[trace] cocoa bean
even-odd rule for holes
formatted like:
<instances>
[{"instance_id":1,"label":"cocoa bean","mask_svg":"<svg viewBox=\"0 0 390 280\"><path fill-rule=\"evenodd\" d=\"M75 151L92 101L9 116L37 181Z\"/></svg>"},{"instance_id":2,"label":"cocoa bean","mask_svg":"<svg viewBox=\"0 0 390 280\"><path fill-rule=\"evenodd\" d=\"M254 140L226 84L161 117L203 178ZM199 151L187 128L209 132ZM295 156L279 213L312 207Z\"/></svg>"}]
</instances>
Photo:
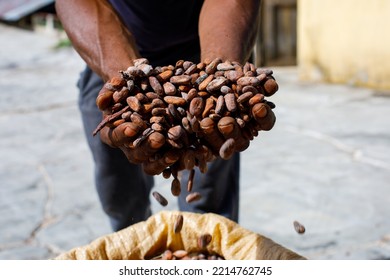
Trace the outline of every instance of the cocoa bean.
<instances>
[{"instance_id":1,"label":"cocoa bean","mask_svg":"<svg viewBox=\"0 0 390 280\"><path fill-rule=\"evenodd\" d=\"M253 94L257 94L258 93L258 89L256 87L249 85L248 86L244 86L241 91L243 92L241 93L252 92Z\"/></svg>"},{"instance_id":2,"label":"cocoa bean","mask_svg":"<svg viewBox=\"0 0 390 280\"><path fill-rule=\"evenodd\" d=\"M217 66L217 70L223 71L232 70L236 67L235 66L228 62L221 62L223 63L219 63Z\"/></svg>"},{"instance_id":3,"label":"cocoa bean","mask_svg":"<svg viewBox=\"0 0 390 280\"><path fill-rule=\"evenodd\" d=\"M178 196L180 195L181 191L181 184L179 179L178 178L174 178L171 183L171 191L172 195L177 197Z\"/></svg>"},{"instance_id":4,"label":"cocoa bean","mask_svg":"<svg viewBox=\"0 0 390 280\"><path fill-rule=\"evenodd\" d=\"M135 66L131 66L127 68L127 70L122 72L124 76L135 80L142 77L145 77L145 73L141 70Z\"/></svg>"},{"instance_id":5,"label":"cocoa bean","mask_svg":"<svg viewBox=\"0 0 390 280\"><path fill-rule=\"evenodd\" d=\"M113 97L114 91L108 89L104 87L100 90L100 91L97 97L96 102L97 107L102 111L106 110L112 103L113 101Z\"/></svg>"},{"instance_id":6,"label":"cocoa bean","mask_svg":"<svg viewBox=\"0 0 390 280\"><path fill-rule=\"evenodd\" d=\"M174 233L179 233L181 231L183 224L184 218L183 220L183 215L179 214L176 218L174 224Z\"/></svg>"},{"instance_id":7,"label":"cocoa bean","mask_svg":"<svg viewBox=\"0 0 390 280\"><path fill-rule=\"evenodd\" d=\"M258 103L260 104L264 104L267 112L265 116L266 117L261 117L255 118L256 122L260 125L261 129L261 130L268 131L272 129L276 121L276 117L275 117L274 113L268 105L263 103ZM255 107L257 105L256 103Z\"/></svg>"},{"instance_id":8,"label":"cocoa bean","mask_svg":"<svg viewBox=\"0 0 390 280\"><path fill-rule=\"evenodd\" d=\"M187 101L187 102L191 102L192 100L193 99L198 96L197 91L195 88L192 88L189 92L188 90Z\"/></svg>"},{"instance_id":9,"label":"cocoa bean","mask_svg":"<svg viewBox=\"0 0 390 280\"><path fill-rule=\"evenodd\" d=\"M168 138L175 141L180 140L184 137L185 133L185 132L182 126L178 125L175 126L170 128L167 133Z\"/></svg>"},{"instance_id":10,"label":"cocoa bean","mask_svg":"<svg viewBox=\"0 0 390 280\"><path fill-rule=\"evenodd\" d=\"M124 107L124 105L120 103L115 103L115 104L111 106L111 113L114 113L120 110Z\"/></svg>"},{"instance_id":11,"label":"cocoa bean","mask_svg":"<svg viewBox=\"0 0 390 280\"><path fill-rule=\"evenodd\" d=\"M272 96L273 94L277 92L278 88L278 85L275 80L271 78L267 78L267 79L263 85L262 86L264 90L264 95L268 97L268 96Z\"/></svg>"},{"instance_id":12,"label":"cocoa bean","mask_svg":"<svg viewBox=\"0 0 390 280\"><path fill-rule=\"evenodd\" d=\"M179 259L181 259L187 256L188 254L188 252L184 250L177 250L173 252L173 256L174 256Z\"/></svg>"},{"instance_id":13,"label":"cocoa bean","mask_svg":"<svg viewBox=\"0 0 390 280\"><path fill-rule=\"evenodd\" d=\"M187 69L185 68L184 67L185 71L184 74L189 75L191 75L197 71L197 65L195 64L190 65Z\"/></svg>"},{"instance_id":14,"label":"cocoa bean","mask_svg":"<svg viewBox=\"0 0 390 280\"><path fill-rule=\"evenodd\" d=\"M194 85L196 81L199 77L200 76L199 73L195 72L196 73L192 73L191 76L191 85Z\"/></svg>"},{"instance_id":15,"label":"cocoa bean","mask_svg":"<svg viewBox=\"0 0 390 280\"><path fill-rule=\"evenodd\" d=\"M173 104L169 104L167 109L169 114L177 121L181 121L181 117L182 118L180 114L176 108Z\"/></svg>"},{"instance_id":16,"label":"cocoa bean","mask_svg":"<svg viewBox=\"0 0 390 280\"><path fill-rule=\"evenodd\" d=\"M149 148L155 151L159 150L160 148L164 146L165 142L165 137L162 133L155 131L152 129L150 130L154 131L148 135L147 139L147 143Z\"/></svg>"},{"instance_id":17,"label":"cocoa bean","mask_svg":"<svg viewBox=\"0 0 390 280\"><path fill-rule=\"evenodd\" d=\"M198 93L197 93L199 97L205 98L209 97L209 92L205 91L198 91Z\"/></svg>"},{"instance_id":18,"label":"cocoa bean","mask_svg":"<svg viewBox=\"0 0 390 280\"><path fill-rule=\"evenodd\" d=\"M267 75L263 73L263 74L258 75L256 78L261 82L265 81L267 79Z\"/></svg>"},{"instance_id":19,"label":"cocoa bean","mask_svg":"<svg viewBox=\"0 0 390 280\"><path fill-rule=\"evenodd\" d=\"M135 86L134 81L135 80L131 80L131 79L127 81L126 84L129 91L130 92L132 92L134 88L134 84Z\"/></svg>"},{"instance_id":20,"label":"cocoa bean","mask_svg":"<svg viewBox=\"0 0 390 280\"><path fill-rule=\"evenodd\" d=\"M199 200L202 198L201 194L197 192L195 192L188 194L186 197L186 201L187 203L191 203Z\"/></svg>"},{"instance_id":21,"label":"cocoa bean","mask_svg":"<svg viewBox=\"0 0 390 280\"><path fill-rule=\"evenodd\" d=\"M153 99L151 103L152 108L156 108L158 107L165 108L166 106L166 105L163 100L159 99L161 98L155 98L157 99Z\"/></svg>"},{"instance_id":22,"label":"cocoa bean","mask_svg":"<svg viewBox=\"0 0 390 280\"><path fill-rule=\"evenodd\" d=\"M160 97L159 95L153 92L148 92L144 94L146 95L146 96L149 100L150 101L158 100Z\"/></svg>"},{"instance_id":23,"label":"cocoa bean","mask_svg":"<svg viewBox=\"0 0 390 280\"><path fill-rule=\"evenodd\" d=\"M161 83L165 83L165 82L169 81L169 79L173 76L174 72L171 70L169 69L161 73L156 76L157 78Z\"/></svg>"},{"instance_id":24,"label":"cocoa bean","mask_svg":"<svg viewBox=\"0 0 390 280\"><path fill-rule=\"evenodd\" d=\"M236 112L237 110L236 98L234 94L232 93L226 93L228 94L224 95L224 99L226 108L229 112Z\"/></svg>"},{"instance_id":25,"label":"cocoa bean","mask_svg":"<svg viewBox=\"0 0 390 280\"><path fill-rule=\"evenodd\" d=\"M133 63L135 67L139 66L143 64L149 64L149 60L146 58L136 58L138 59L134 59L133 62Z\"/></svg>"},{"instance_id":26,"label":"cocoa bean","mask_svg":"<svg viewBox=\"0 0 390 280\"><path fill-rule=\"evenodd\" d=\"M190 170L187 186L187 191L190 192L192 191L194 181L195 169L191 169L191 172Z\"/></svg>"},{"instance_id":27,"label":"cocoa bean","mask_svg":"<svg viewBox=\"0 0 390 280\"><path fill-rule=\"evenodd\" d=\"M253 97L253 93L248 91L248 92L243 93L237 98L237 102L239 103L243 103L247 101L252 97Z\"/></svg>"},{"instance_id":28,"label":"cocoa bean","mask_svg":"<svg viewBox=\"0 0 390 280\"><path fill-rule=\"evenodd\" d=\"M162 255L162 260L172 260L173 258L173 254L171 250L165 250L163 254Z\"/></svg>"},{"instance_id":29,"label":"cocoa bean","mask_svg":"<svg viewBox=\"0 0 390 280\"><path fill-rule=\"evenodd\" d=\"M222 86L220 90L221 92L221 93L225 94L229 93L233 93L234 92L233 89L228 86L224 85L225 86Z\"/></svg>"},{"instance_id":30,"label":"cocoa bean","mask_svg":"<svg viewBox=\"0 0 390 280\"><path fill-rule=\"evenodd\" d=\"M208 117L212 119L213 121L218 122L222 117L220 114L212 113L208 116Z\"/></svg>"},{"instance_id":31,"label":"cocoa bean","mask_svg":"<svg viewBox=\"0 0 390 280\"><path fill-rule=\"evenodd\" d=\"M154 92L161 96L163 95L164 91L164 90L157 78L153 76L149 76L148 78L150 86L151 86Z\"/></svg>"},{"instance_id":32,"label":"cocoa bean","mask_svg":"<svg viewBox=\"0 0 390 280\"><path fill-rule=\"evenodd\" d=\"M233 138L229 138L224 142L219 151L219 154L222 159L227 160L231 158L235 151L235 141Z\"/></svg>"},{"instance_id":33,"label":"cocoa bean","mask_svg":"<svg viewBox=\"0 0 390 280\"><path fill-rule=\"evenodd\" d=\"M261 68L257 68L256 71L257 75L263 74L263 73L267 75L268 76L273 74L273 71L270 69Z\"/></svg>"},{"instance_id":34,"label":"cocoa bean","mask_svg":"<svg viewBox=\"0 0 390 280\"><path fill-rule=\"evenodd\" d=\"M193 116L200 117L203 112L204 108L204 102L203 98L199 97L196 97L192 99L189 106L189 113Z\"/></svg>"},{"instance_id":35,"label":"cocoa bean","mask_svg":"<svg viewBox=\"0 0 390 280\"><path fill-rule=\"evenodd\" d=\"M194 133L193 132L191 127L190 122L187 117L183 117L182 120L182 125L185 130L190 134Z\"/></svg>"},{"instance_id":36,"label":"cocoa bean","mask_svg":"<svg viewBox=\"0 0 390 280\"><path fill-rule=\"evenodd\" d=\"M182 75L178 76L173 76L170 78L170 82L175 85L187 85L189 84L191 80L191 76L187 75Z\"/></svg>"},{"instance_id":37,"label":"cocoa bean","mask_svg":"<svg viewBox=\"0 0 390 280\"><path fill-rule=\"evenodd\" d=\"M133 113L132 113L130 117L130 121L139 126L141 128L139 129L145 130L147 127L147 123L142 119L141 115L136 112L135 112Z\"/></svg>"},{"instance_id":38,"label":"cocoa bean","mask_svg":"<svg viewBox=\"0 0 390 280\"><path fill-rule=\"evenodd\" d=\"M252 107L256 104L262 102L263 102L264 98L264 96L265 95L258 93L256 94L252 97L249 99L248 104L251 108Z\"/></svg>"},{"instance_id":39,"label":"cocoa bean","mask_svg":"<svg viewBox=\"0 0 390 280\"><path fill-rule=\"evenodd\" d=\"M213 74L217 69L218 63L219 65L222 61L222 59L220 58L216 58L208 64L205 69L205 72L208 74Z\"/></svg>"},{"instance_id":40,"label":"cocoa bean","mask_svg":"<svg viewBox=\"0 0 390 280\"><path fill-rule=\"evenodd\" d=\"M168 203L167 199L158 192L156 191L152 192L152 194L153 196L159 204L163 206L167 206L168 204Z\"/></svg>"},{"instance_id":41,"label":"cocoa bean","mask_svg":"<svg viewBox=\"0 0 390 280\"><path fill-rule=\"evenodd\" d=\"M148 128L143 131L142 135L141 135L136 139L133 141L133 147L136 148L140 146L142 142L146 140L147 139L149 135L153 133L153 130L150 128Z\"/></svg>"},{"instance_id":42,"label":"cocoa bean","mask_svg":"<svg viewBox=\"0 0 390 280\"><path fill-rule=\"evenodd\" d=\"M124 101L128 96L129 92L129 89L126 87L122 87L122 89L114 92L112 97L114 102L116 103Z\"/></svg>"},{"instance_id":43,"label":"cocoa bean","mask_svg":"<svg viewBox=\"0 0 390 280\"><path fill-rule=\"evenodd\" d=\"M195 165L195 154L193 150L189 149L188 149L184 152L183 159L183 164L185 169L188 170L193 170L193 169Z\"/></svg>"},{"instance_id":44,"label":"cocoa bean","mask_svg":"<svg viewBox=\"0 0 390 280\"><path fill-rule=\"evenodd\" d=\"M127 103L132 111L139 112L140 112L143 106L139 100L134 96L129 96L126 100Z\"/></svg>"},{"instance_id":45,"label":"cocoa bean","mask_svg":"<svg viewBox=\"0 0 390 280\"><path fill-rule=\"evenodd\" d=\"M207 87L210 82L214 79L214 75L212 74L209 75L199 84L198 89L199 91L203 91L206 90Z\"/></svg>"},{"instance_id":46,"label":"cocoa bean","mask_svg":"<svg viewBox=\"0 0 390 280\"><path fill-rule=\"evenodd\" d=\"M145 94L141 93L137 93L135 96L142 104L150 102L149 101L149 100Z\"/></svg>"},{"instance_id":47,"label":"cocoa bean","mask_svg":"<svg viewBox=\"0 0 390 280\"><path fill-rule=\"evenodd\" d=\"M169 179L171 176L172 175L171 170L170 168L167 168L163 170L162 175L164 179Z\"/></svg>"},{"instance_id":48,"label":"cocoa bean","mask_svg":"<svg viewBox=\"0 0 390 280\"><path fill-rule=\"evenodd\" d=\"M274 103L267 100L267 101L264 102L272 109L274 109L276 106Z\"/></svg>"},{"instance_id":49,"label":"cocoa bean","mask_svg":"<svg viewBox=\"0 0 390 280\"><path fill-rule=\"evenodd\" d=\"M172 96L176 94L176 88L173 84L169 82L165 82L163 85L163 89L165 94L168 95L172 95Z\"/></svg>"},{"instance_id":50,"label":"cocoa bean","mask_svg":"<svg viewBox=\"0 0 390 280\"><path fill-rule=\"evenodd\" d=\"M197 241L198 245L199 248L202 249L206 248L208 246L212 240L212 236L210 234L206 233L207 234L201 234L203 235L199 236Z\"/></svg>"},{"instance_id":51,"label":"cocoa bean","mask_svg":"<svg viewBox=\"0 0 390 280\"><path fill-rule=\"evenodd\" d=\"M152 116L149 121L151 123L155 123L162 124L162 125L166 124L166 120L165 120L164 116L160 116L162 115L158 116Z\"/></svg>"},{"instance_id":52,"label":"cocoa bean","mask_svg":"<svg viewBox=\"0 0 390 280\"><path fill-rule=\"evenodd\" d=\"M148 64L143 63L137 66L135 64L135 66L143 72L145 76L150 76L153 70L153 67L152 66Z\"/></svg>"},{"instance_id":53,"label":"cocoa bean","mask_svg":"<svg viewBox=\"0 0 390 280\"><path fill-rule=\"evenodd\" d=\"M116 127L124 123L126 121L123 119L119 119L113 122L113 126Z\"/></svg>"},{"instance_id":54,"label":"cocoa bean","mask_svg":"<svg viewBox=\"0 0 390 280\"><path fill-rule=\"evenodd\" d=\"M155 116L165 116L167 113L166 108L153 108L151 112L152 115Z\"/></svg>"},{"instance_id":55,"label":"cocoa bean","mask_svg":"<svg viewBox=\"0 0 390 280\"><path fill-rule=\"evenodd\" d=\"M218 77L213 80L206 86L206 90L209 92L212 92L220 90L220 88L228 83L228 80L224 77Z\"/></svg>"},{"instance_id":56,"label":"cocoa bean","mask_svg":"<svg viewBox=\"0 0 390 280\"><path fill-rule=\"evenodd\" d=\"M189 120L190 122L191 128L194 133L197 133L201 131L200 126L200 124L195 115L194 117L193 117Z\"/></svg>"},{"instance_id":57,"label":"cocoa bean","mask_svg":"<svg viewBox=\"0 0 390 280\"><path fill-rule=\"evenodd\" d=\"M200 127L203 133L205 139L217 154L218 153L220 146L223 144L224 140L223 136L219 133L218 128L217 128L215 123L211 118L207 117L200 122Z\"/></svg>"},{"instance_id":58,"label":"cocoa bean","mask_svg":"<svg viewBox=\"0 0 390 280\"><path fill-rule=\"evenodd\" d=\"M260 80L255 77L242 77L237 80L237 84L242 86L246 86L250 85L255 87L260 85Z\"/></svg>"},{"instance_id":59,"label":"cocoa bean","mask_svg":"<svg viewBox=\"0 0 390 280\"><path fill-rule=\"evenodd\" d=\"M164 132L165 130L164 126L158 123L153 123L151 126L152 129L157 132Z\"/></svg>"},{"instance_id":60,"label":"cocoa bean","mask_svg":"<svg viewBox=\"0 0 390 280\"><path fill-rule=\"evenodd\" d=\"M264 118L267 114L267 105L264 103L258 103L254 105L251 110L252 116L254 117L256 121L260 122L262 118Z\"/></svg>"},{"instance_id":61,"label":"cocoa bean","mask_svg":"<svg viewBox=\"0 0 390 280\"><path fill-rule=\"evenodd\" d=\"M184 62L186 61L182 60L178 60L175 65L176 70L178 68L183 68Z\"/></svg>"},{"instance_id":62,"label":"cocoa bean","mask_svg":"<svg viewBox=\"0 0 390 280\"><path fill-rule=\"evenodd\" d=\"M184 98L176 96L164 96L164 101L169 104L172 104L176 106L182 106L186 105L186 100Z\"/></svg>"},{"instance_id":63,"label":"cocoa bean","mask_svg":"<svg viewBox=\"0 0 390 280\"><path fill-rule=\"evenodd\" d=\"M225 138L226 139L230 138L234 138L238 136L239 128L234 118L229 116L225 116L218 121L218 129Z\"/></svg>"},{"instance_id":64,"label":"cocoa bean","mask_svg":"<svg viewBox=\"0 0 390 280\"><path fill-rule=\"evenodd\" d=\"M293 223L295 231L300 234L304 234L306 230L305 229L305 228L302 224L297 221L294 221Z\"/></svg>"},{"instance_id":65,"label":"cocoa bean","mask_svg":"<svg viewBox=\"0 0 390 280\"><path fill-rule=\"evenodd\" d=\"M130 139L135 138L133 137L137 136L141 129L142 128L134 123L130 122L126 122L124 125L126 126L123 131L124 135Z\"/></svg>"},{"instance_id":66,"label":"cocoa bean","mask_svg":"<svg viewBox=\"0 0 390 280\"><path fill-rule=\"evenodd\" d=\"M209 75L205 73L201 75L201 73L199 76L196 80L194 84L198 86L199 88L199 86Z\"/></svg>"},{"instance_id":67,"label":"cocoa bean","mask_svg":"<svg viewBox=\"0 0 390 280\"><path fill-rule=\"evenodd\" d=\"M125 120L127 122L131 121L131 118L132 112L128 111L123 113L122 112L121 118Z\"/></svg>"},{"instance_id":68,"label":"cocoa bean","mask_svg":"<svg viewBox=\"0 0 390 280\"><path fill-rule=\"evenodd\" d=\"M212 98L208 98L207 97L206 102L204 109L202 113L202 118L203 118L207 117L210 113L210 112L214 107L214 100Z\"/></svg>"}]
</instances>

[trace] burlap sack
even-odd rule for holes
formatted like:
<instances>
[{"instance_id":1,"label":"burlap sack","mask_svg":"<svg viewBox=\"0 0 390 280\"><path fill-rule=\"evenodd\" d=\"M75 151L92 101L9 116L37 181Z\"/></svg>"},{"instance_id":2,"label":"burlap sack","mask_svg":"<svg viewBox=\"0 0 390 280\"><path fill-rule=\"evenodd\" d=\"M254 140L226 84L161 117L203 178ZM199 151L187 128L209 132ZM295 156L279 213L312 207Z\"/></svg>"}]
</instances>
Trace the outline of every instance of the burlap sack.
<instances>
[{"instance_id":1,"label":"burlap sack","mask_svg":"<svg viewBox=\"0 0 390 280\"><path fill-rule=\"evenodd\" d=\"M160 254L167 249L173 250L183 249L189 252L194 252L198 251L197 239L201 234L208 233L212 235L212 241L207 247L208 253L216 253L228 260L281 260L306 259L274 242L270 239L245 229L228 219L216 214L198 214L185 212L171 211L162 211L152 216L144 222L140 222L122 230L99 238L87 245L73 249L56 257L57 260L137 260L150 259ZM177 216L179 213L183 215L184 219L182 230L178 233L174 233L173 226Z\"/></svg>"}]
</instances>

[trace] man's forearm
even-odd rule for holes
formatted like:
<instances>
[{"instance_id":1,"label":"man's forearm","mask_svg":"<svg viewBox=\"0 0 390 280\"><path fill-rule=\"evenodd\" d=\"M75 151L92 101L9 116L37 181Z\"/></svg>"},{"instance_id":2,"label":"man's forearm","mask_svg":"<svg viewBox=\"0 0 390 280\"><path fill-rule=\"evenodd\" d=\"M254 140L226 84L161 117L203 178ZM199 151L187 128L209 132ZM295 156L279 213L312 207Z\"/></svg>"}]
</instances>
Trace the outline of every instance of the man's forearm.
<instances>
[{"instance_id":1,"label":"man's forearm","mask_svg":"<svg viewBox=\"0 0 390 280\"><path fill-rule=\"evenodd\" d=\"M258 29L259 12L261 0L205 0L200 16L199 23L199 33L201 45L201 60L216 58L217 57L234 61L245 62L249 59L255 40Z\"/></svg>"},{"instance_id":2,"label":"man's forearm","mask_svg":"<svg viewBox=\"0 0 390 280\"><path fill-rule=\"evenodd\" d=\"M118 71L126 68L131 65L133 59L138 58L139 54L136 48L135 42L132 36L122 23L120 19L111 6L107 1L101 0L56 0L56 7L57 13L67 34L76 50L89 66L89 67L106 81L112 77L118 75Z\"/></svg>"}]
</instances>

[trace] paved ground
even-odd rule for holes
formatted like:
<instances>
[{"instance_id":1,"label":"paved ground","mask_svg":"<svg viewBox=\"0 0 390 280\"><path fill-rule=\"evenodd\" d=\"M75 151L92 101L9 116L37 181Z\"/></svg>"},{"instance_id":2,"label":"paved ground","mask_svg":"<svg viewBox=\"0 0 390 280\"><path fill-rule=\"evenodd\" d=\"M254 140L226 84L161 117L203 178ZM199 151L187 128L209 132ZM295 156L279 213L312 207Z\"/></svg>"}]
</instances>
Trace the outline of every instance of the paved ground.
<instances>
[{"instance_id":1,"label":"paved ground","mask_svg":"<svg viewBox=\"0 0 390 280\"><path fill-rule=\"evenodd\" d=\"M269 100L276 102L277 125L269 132L261 133L243 154L240 222L243 227L265 235L279 243L311 259L390 259L390 98L370 90L348 86L313 83L303 83L298 80L296 68L275 68L274 72L281 90ZM84 64L72 49L52 49L58 40L53 36L39 35L0 25L0 259L48 259L74 247L86 244L98 237L110 232L109 224L99 205L93 184L91 156L85 142L77 105L77 93L75 82ZM169 209L177 209L169 191L169 182L158 176L155 188L171 197ZM306 225L306 234L298 235L291 225L295 219ZM154 212L161 210L160 206L153 204Z\"/></svg>"}]
</instances>

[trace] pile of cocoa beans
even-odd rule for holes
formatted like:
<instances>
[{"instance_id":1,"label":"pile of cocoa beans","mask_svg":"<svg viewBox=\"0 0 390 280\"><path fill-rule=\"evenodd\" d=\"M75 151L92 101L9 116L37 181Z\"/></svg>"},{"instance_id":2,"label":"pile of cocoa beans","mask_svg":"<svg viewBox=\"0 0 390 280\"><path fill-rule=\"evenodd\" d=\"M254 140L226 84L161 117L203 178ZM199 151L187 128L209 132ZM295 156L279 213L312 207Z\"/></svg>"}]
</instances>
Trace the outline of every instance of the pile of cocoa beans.
<instances>
[{"instance_id":1,"label":"pile of cocoa beans","mask_svg":"<svg viewBox=\"0 0 390 280\"><path fill-rule=\"evenodd\" d=\"M185 250L177 250L173 251L168 249L161 254L151 259L154 260L225 260L223 257L215 253L210 253L198 251L196 252L188 252Z\"/></svg>"},{"instance_id":2,"label":"pile of cocoa beans","mask_svg":"<svg viewBox=\"0 0 390 280\"><path fill-rule=\"evenodd\" d=\"M197 248L193 251L189 252L183 249L174 250L166 249L163 253L153 257L152 260L224 260L224 257L219 255L216 253L208 253L207 247L212 240L212 235L208 233L200 235L197 239ZM174 233L176 234L180 233L184 221L183 217L180 213L176 218L174 222Z\"/></svg>"},{"instance_id":3,"label":"pile of cocoa beans","mask_svg":"<svg viewBox=\"0 0 390 280\"><path fill-rule=\"evenodd\" d=\"M218 58L196 64L189 61L180 60L174 65L152 67L144 57L133 61L134 65L121 72L121 77L114 78L107 82L100 92L96 102L99 109L104 113L105 117L92 134L96 135L105 125L114 128L127 122L128 148L134 149L132 163L141 164L146 174L155 175L161 174L168 179L173 175L172 194L176 196L180 193L180 183L177 178L178 172L185 169L192 170L190 178L195 167L203 173L207 171L207 163L213 161L217 156L227 160L236 152L244 151L261 130L268 131L274 126L275 116L272 110L276 105L264 99L278 91L278 85L274 79L272 70L259 68L248 62L243 65ZM187 186L190 192L192 186Z\"/></svg>"}]
</instances>

